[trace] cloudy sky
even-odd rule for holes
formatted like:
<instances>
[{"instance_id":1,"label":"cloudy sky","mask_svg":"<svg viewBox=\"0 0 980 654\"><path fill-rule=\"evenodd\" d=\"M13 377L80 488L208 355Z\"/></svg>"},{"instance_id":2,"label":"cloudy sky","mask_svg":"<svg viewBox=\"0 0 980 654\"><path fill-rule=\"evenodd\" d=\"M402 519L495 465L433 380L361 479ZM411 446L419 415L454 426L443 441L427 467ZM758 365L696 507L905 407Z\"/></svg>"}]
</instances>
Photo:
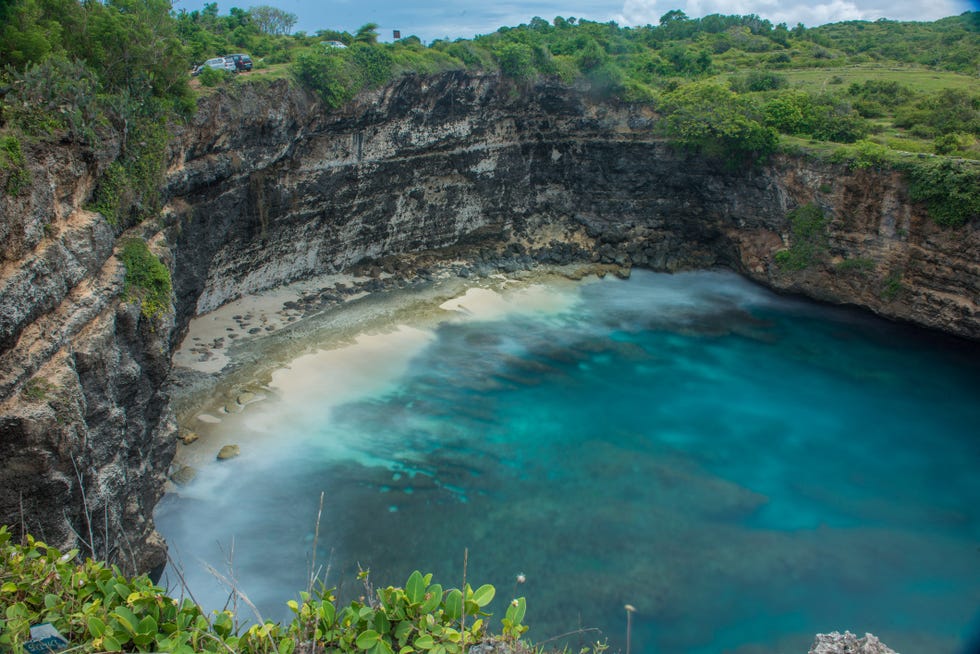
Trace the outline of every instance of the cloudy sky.
<instances>
[{"instance_id":1,"label":"cloudy sky","mask_svg":"<svg viewBox=\"0 0 980 654\"><path fill-rule=\"evenodd\" d=\"M980 0L522 0L305 0L218 0L219 12L225 15L232 6L245 8L261 4L276 6L295 14L299 18L295 29L311 33L324 28L352 31L370 21L380 25L382 40L390 40L392 29L400 29L403 37L413 33L427 42L437 38L465 38L494 31L502 25L516 26L538 16L550 20L557 15L601 21L614 20L621 25L658 24L660 16L672 9L680 9L692 18L714 13L729 14L757 14L776 23L785 22L791 27L799 23L809 26L847 20L874 20L882 17L899 20L927 21L980 9ZM196 10L202 7L206 0L172 0L176 9Z\"/></svg>"}]
</instances>

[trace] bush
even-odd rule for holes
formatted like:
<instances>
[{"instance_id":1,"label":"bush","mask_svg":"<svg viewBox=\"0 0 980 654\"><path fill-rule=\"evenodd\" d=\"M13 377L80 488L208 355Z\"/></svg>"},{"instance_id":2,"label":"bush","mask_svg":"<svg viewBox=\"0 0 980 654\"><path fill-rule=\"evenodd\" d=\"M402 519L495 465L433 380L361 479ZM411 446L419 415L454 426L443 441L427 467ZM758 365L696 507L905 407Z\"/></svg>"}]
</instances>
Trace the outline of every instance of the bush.
<instances>
[{"instance_id":1,"label":"bush","mask_svg":"<svg viewBox=\"0 0 980 654\"><path fill-rule=\"evenodd\" d=\"M354 43L347 51L360 72L359 77L367 87L376 87L385 83L391 78L392 58L388 51L382 47L360 43Z\"/></svg>"},{"instance_id":2,"label":"bush","mask_svg":"<svg viewBox=\"0 0 980 654\"><path fill-rule=\"evenodd\" d=\"M845 143L852 143L866 136L870 130L868 122L858 114L850 104L846 102L839 101L815 107L811 124L808 131L817 140Z\"/></svg>"},{"instance_id":3,"label":"bush","mask_svg":"<svg viewBox=\"0 0 980 654\"><path fill-rule=\"evenodd\" d=\"M292 67L293 74L299 82L316 93L329 108L337 108L349 101L363 87L363 80L357 67L346 54L346 50L325 52L308 52L298 56Z\"/></svg>"},{"instance_id":4,"label":"bush","mask_svg":"<svg viewBox=\"0 0 980 654\"><path fill-rule=\"evenodd\" d=\"M901 164L910 181L909 192L913 200L924 202L931 218L938 224L948 227L958 227L980 217L980 164L946 159L917 160Z\"/></svg>"},{"instance_id":5,"label":"bush","mask_svg":"<svg viewBox=\"0 0 980 654\"><path fill-rule=\"evenodd\" d=\"M521 43L507 43L496 53L501 72L505 76L520 81L529 80L535 73L532 63L532 51L529 45Z\"/></svg>"},{"instance_id":6,"label":"bush","mask_svg":"<svg viewBox=\"0 0 980 654\"><path fill-rule=\"evenodd\" d=\"M0 607L0 648L19 652L30 637L30 625L48 622L69 640L71 650L85 653L111 651L249 654L292 654L297 651L326 651L338 654L388 654L415 651L461 654L471 645L487 639L486 608L496 595L491 585L445 590L429 576L414 571L402 588L388 587L374 591L364 573L361 578L367 596L344 607L338 604L332 589L300 593L300 600L286 602L295 616L288 624L265 622L239 632L237 617L228 610L216 611L209 616L190 599L174 600L145 576L127 578L116 568L91 560L76 564L77 550L64 554L26 535L24 546L12 544L9 529L0 526ZM501 620L503 640L509 641L514 652L530 652L518 640L528 629L523 623L527 604L523 597L512 600Z\"/></svg>"},{"instance_id":7,"label":"bush","mask_svg":"<svg viewBox=\"0 0 980 654\"><path fill-rule=\"evenodd\" d=\"M789 83L785 75L768 71L754 70L739 76L733 77L730 81L730 85L733 90L740 93L751 92L761 92L781 89L787 87Z\"/></svg>"},{"instance_id":8,"label":"bush","mask_svg":"<svg viewBox=\"0 0 980 654\"><path fill-rule=\"evenodd\" d=\"M11 91L4 101L4 116L7 121L20 127L24 132L33 136L46 137L65 130L71 140L92 144L97 141L96 128L105 124L107 108L99 92L99 84L94 73L82 63L55 56L29 66L22 72L13 71Z\"/></svg>"},{"instance_id":9,"label":"bush","mask_svg":"<svg viewBox=\"0 0 980 654\"><path fill-rule=\"evenodd\" d=\"M0 138L0 171L7 172L7 178L4 187L4 192L9 195L16 196L31 184L32 178L23 155L20 142L15 136L9 135Z\"/></svg>"},{"instance_id":10,"label":"bush","mask_svg":"<svg viewBox=\"0 0 980 654\"><path fill-rule=\"evenodd\" d=\"M708 155L722 157L729 165L762 158L775 151L777 135L774 129L763 124L763 113L750 98L742 97L714 82L690 83L664 96L661 108L666 115L664 123L667 134L688 149Z\"/></svg>"},{"instance_id":11,"label":"bush","mask_svg":"<svg viewBox=\"0 0 980 654\"><path fill-rule=\"evenodd\" d=\"M976 142L976 138L970 134L954 132L946 134L935 139L934 146L935 153L941 155L949 155L967 152Z\"/></svg>"},{"instance_id":12,"label":"bush","mask_svg":"<svg viewBox=\"0 0 980 654\"><path fill-rule=\"evenodd\" d=\"M198 78L203 86L212 88L228 82L234 77L234 73L228 70L209 67L206 67L199 73Z\"/></svg>"},{"instance_id":13,"label":"bush","mask_svg":"<svg viewBox=\"0 0 980 654\"><path fill-rule=\"evenodd\" d=\"M856 141L854 148L857 155L851 165L856 168L863 168L880 167L888 161L889 157L889 151L886 147L874 142L865 140Z\"/></svg>"},{"instance_id":14,"label":"bush","mask_svg":"<svg viewBox=\"0 0 980 654\"><path fill-rule=\"evenodd\" d=\"M128 301L141 301L141 314L148 318L151 318L169 309L172 291L170 272L163 264L148 248L145 242L139 239L130 239L124 242L119 256L126 268L124 293Z\"/></svg>"},{"instance_id":15,"label":"bush","mask_svg":"<svg viewBox=\"0 0 980 654\"><path fill-rule=\"evenodd\" d=\"M790 224L791 242L789 249L776 252L775 260L780 269L793 270L802 270L813 264L827 249L827 236L826 232L827 222L820 207L813 203L798 207L786 215Z\"/></svg>"},{"instance_id":16,"label":"bush","mask_svg":"<svg viewBox=\"0 0 980 654\"><path fill-rule=\"evenodd\" d=\"M784 133L791 134L807 133L814 121L815 109L811 98L807 93L795 90L783 92L765 104L764 111L766 124Z\"/></svg>"}]
</instances>

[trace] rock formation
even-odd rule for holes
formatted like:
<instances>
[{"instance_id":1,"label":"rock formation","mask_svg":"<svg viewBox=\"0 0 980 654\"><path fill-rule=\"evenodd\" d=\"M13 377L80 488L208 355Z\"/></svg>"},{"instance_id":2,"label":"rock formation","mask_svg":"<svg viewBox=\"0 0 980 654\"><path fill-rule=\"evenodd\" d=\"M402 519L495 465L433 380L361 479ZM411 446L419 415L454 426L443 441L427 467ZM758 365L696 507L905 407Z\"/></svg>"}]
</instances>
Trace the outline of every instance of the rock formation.
<instances>
[{"instance_id":1,"label":"rock formation","mask_svg":"<svg viewBox=\"0 0 980 654\"><path fill-rule=\"evenodd\" d=\"M113 253L120 231L86 208L96 180L116 154L112 143L98 153L51 145L25 146L33 184L28 194L0 197L0 519L60 546L74 545L136 571L163 563L164 549L150 521L177 439L165 390L172 352L189 320L243 294L369 260L382 264L425 253L482 260L562 263L588 261L669 271L723 265L778 290L866 308L884 316L974 339L980 338L980 227L975 222L956 230L939 229L909 197L902 175L781 155L765 166L739 171L677 151L655 135L656 115L646 108L599 101L550 81L522 87L496 77L452 72L433 77L406 76L333 112L325 112L312 96L284 81L238 85L202 98L197 114L176 131L164 193L167 202L160 219L135 227L128 234L144 238L173 273L173 310L152 320L121 298L123 270ZM784 270L774 256L792 244L788 212L810 202L827 218L818 257L803 270Z\"/></svg>"},{"instance_id":2,"label":"rock formation","mask_svg":"<svg viewBox=\"0 0 980 654\"><path fill-rule=\"evenodd\" d=\"M861 639L847 630L844 634L833 632L829 634L818 634L814 643L809 650L809 654L897 654L872 634L866 634Z\"/></svg>"}]
</instances>

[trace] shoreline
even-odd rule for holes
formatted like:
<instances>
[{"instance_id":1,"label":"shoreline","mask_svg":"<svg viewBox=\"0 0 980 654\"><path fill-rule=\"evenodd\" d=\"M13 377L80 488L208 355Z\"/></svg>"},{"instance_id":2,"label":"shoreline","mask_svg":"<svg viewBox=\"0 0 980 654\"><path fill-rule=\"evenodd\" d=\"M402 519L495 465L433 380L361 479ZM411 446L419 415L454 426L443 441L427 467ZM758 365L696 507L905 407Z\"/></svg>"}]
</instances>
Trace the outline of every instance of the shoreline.
<instances>
[{"instance_id":1,"label":"shoreline","mask_svg":"<svg viewBox=\"0 0 980 654\"><path fill-rule=\"evenodd\" d=\"M507 273L459 274L454 261L414 279L395 273L367 275L328 275L279 287L241 298L192 320L176 353L169 391L178 426L178 447L168 474L167 493L176 492L195 479L198 469L210 464L228 439L224 434L247 418L252 422L263 420L261 406L267 401L283 402L312 392L322 396L331 389L309 389L281 374L287 369L350 363L386 350L390 358L402 350L425 347L438 324L459 320L497 319L511 313L542 309L549 311L563 308L556 298L542 291L541 284L567 283L572 286L600 279L611 273L626 279L629 270L602 264L540 265ZM350 396L351 389L337 387L331 392ZM376 365L367 376L378 374Z\"/></svg>"}]
</instances>

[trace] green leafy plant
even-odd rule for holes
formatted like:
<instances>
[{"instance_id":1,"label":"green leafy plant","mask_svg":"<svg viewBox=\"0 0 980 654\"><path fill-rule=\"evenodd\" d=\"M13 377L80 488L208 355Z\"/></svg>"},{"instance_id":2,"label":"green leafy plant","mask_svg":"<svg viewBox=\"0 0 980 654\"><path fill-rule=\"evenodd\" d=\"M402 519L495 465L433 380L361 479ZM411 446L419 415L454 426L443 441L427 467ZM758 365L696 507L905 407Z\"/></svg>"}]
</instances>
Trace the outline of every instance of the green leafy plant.
<instances>
[{"instance_id":1,"label":"green leafy plant","mask_svg":"<svg viewBox=\"0 0 980 654\"><path fill-rule=\"evenodd\" d=\"M141 302L141 313L149 319L169 309L171 296L171 280L169 271L163 264L148 248L144 241L136 238L125 241L118 255L126 267L124 292L128 300Z\"/></svg>"},{"instance_id":2,"label":"green leafy plant","mask_svg":"<svg viewBox=\"0 0 980 654\"><path fill-rule=\"evenodd\" d=\"M341 654L462 654L471 645L494 637L488 634L485 609L496 596L492 585L445 590L428 575L413 571L403 587L388 587L340 607L332 589L300 593L300 599L287 602L295 617L286 625L270 622L252 625L243 631L236 629L236 616L228 611L215 611L209 616L189 598L178 602L144 576L126 578L116 568L88 559L78 564L78 550L63 553L27 535L22 545L13 544L9 528L0 526L0 607L0 647L21 652L32 624L49 621L67 638L75 652L127 651L192 653L203 652L291 654L295 651L326 651ZM503 638L517 640L528 628L522 623L527 606L523 597L513 600L503 619Z\"/></svg>"},{"instance_id":3,"label":"green leafy plant","mask_svg":"<svg viewBox=\"0 0 980 654\"><path fill-rule=\"evenodd\" d=\"M205 66L198 75L201 85L213 88L226 83L234 78L234 73L227 70Z\"/></svg>"},{"instance_id":4,"label":"green leafy plant","mask_svg":"<svg viewBox=\"0 0 980 654\"><path fill-rule=\"evenodd\" d=\"M942 158L906 161L900 165L910 179L909 190L912 199L924 203L931 218L940 225L947 227L960 227L969 221L980 218L980 167L975 163Z\"/></svg>"},{"instance_id":5,"label":"green leafy plant","mask_svg":"<svg viewBox=\"0 0 980 654\"><path fill-rule=\"evenodd\" d=\"M102 177L96 189L94 201L90 208L102 214L110 225L118 225L120 221L120 212L125 201L124 197L127 185L127 176L124 166L118 161L113 161L108 167Z\"/></svg>"},{"instance_id":6,"label":"green leafy plant","mask_svg":"<svg viewBox=\"0 0 980 654\"><path fill-rule=\"evenodd\" d=\"M665 96L661 107L665 114L665 128L668 135L684 147L706 155L720 157L730 163L737 163L747 159L756 160L773 152L776 145L777 135L774 129L763 124L762 112L751 99L740 96L730 90L715 83L691 83Z\"/></svg>"},{"instance_id":7,"label":"green leafy plant","mask_svg":"<svg viewBox=\"0 0 980 654\"><path fill-rule=\"evenodd\" d=\"M31 184L32 177L27 165L22 151L20 142L14 135L0 136L0 171L7 171L7 178L3 189L8 195L17 196Z\"/></svg>"},{"instance_id":8,"label":"green leafy plant","mask_svg":"<svg viewBox=\"0 0 980 654\"><path fill-rule=\"evenodd\" d=\"M793 210L786 216L790 224L791 244L788 249L779 251L775 255L775 261L781 269L790 270L803 270L813 264L827 249L827 223L822 210L818 205L811 203Z\"/></svg>"},{"instance_id":9,"label":"green leafy plant","mask_svg":"<svg viewBox=\"0 0 980 654\"><path fill-rule=\"evenodd\" d=\"M882 299L889 302L893 301L904 291L904 286L902 282L903 271L894 271L885 279L881 294Z\"/></svg>"}]
</instances>

